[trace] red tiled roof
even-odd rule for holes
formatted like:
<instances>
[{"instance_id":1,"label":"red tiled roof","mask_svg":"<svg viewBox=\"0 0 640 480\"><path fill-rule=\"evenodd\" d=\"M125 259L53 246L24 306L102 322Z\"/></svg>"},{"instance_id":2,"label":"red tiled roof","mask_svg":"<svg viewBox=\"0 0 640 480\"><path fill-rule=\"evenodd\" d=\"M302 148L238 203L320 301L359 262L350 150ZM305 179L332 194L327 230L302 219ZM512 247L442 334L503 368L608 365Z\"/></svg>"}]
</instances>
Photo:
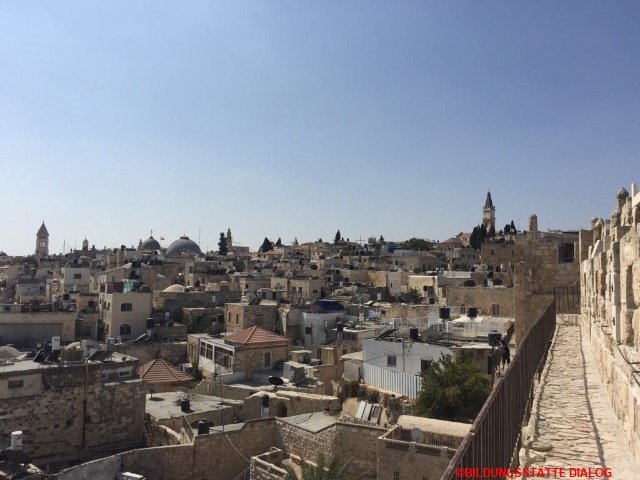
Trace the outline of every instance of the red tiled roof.
<instances>
[{"instance_id":1,"label":"red tiled roof","mask_svg":"<svg viewBox=\"0 0 640 480\"><path fill-rule=\"evenodd\" d=\"M161 359L157 359L149 362L140 367L138 371L140 377L151 384L166 383L173 383L193 381L194 379L166 361Z\"/></svg>"},{"instance_id":2,"label":"red tiled roof","mask_svg":"<svg viewBox=\"0 0 640 480\"><path fill-rule=\"evenodd\" d=\"M279 342L289 343L287 337L282 336L257 326L254 326L233 334L225 336L225 342L229 341L230 342L245 345L253 345L257 344Z\"/></svg>"}]
</instances>

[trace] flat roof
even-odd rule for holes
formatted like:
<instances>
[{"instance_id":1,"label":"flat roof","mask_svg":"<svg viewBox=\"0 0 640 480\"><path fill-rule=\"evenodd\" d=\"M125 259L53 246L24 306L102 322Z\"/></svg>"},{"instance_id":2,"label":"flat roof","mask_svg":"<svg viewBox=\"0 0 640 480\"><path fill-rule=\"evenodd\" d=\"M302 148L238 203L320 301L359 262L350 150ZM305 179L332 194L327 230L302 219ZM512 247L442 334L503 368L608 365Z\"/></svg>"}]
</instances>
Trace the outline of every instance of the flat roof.
<instances>
[{"instance_id":1,"label":"flat roof","mask_svg":"<svg viewBox=\"0 0 640 480\"><path fill-rule=\"evenodd\" d=\"M284 417L277 419L290 425L303 429L312 433L316 433L339 422L339 414L331 415L325 412L314 412L310 413L287 417Z\"/></svg>"},{"instance_id":2,"label":"flat roof","mask_svg":"<svg viewBox=\"0 0 640 480\"><path fill-rule=\"evenodd\" d=\"M189 394L190 408L190 412L183 412L181 408L180 401L184 396L184 392L167 392L148 394L146 404L145 411L157 419L163 419L179 417L188 414L211 411L216 411L223 408L229 408L233 405L241 405L243 402L213 396L194 394Z\"/></svg>"}]
</instances>

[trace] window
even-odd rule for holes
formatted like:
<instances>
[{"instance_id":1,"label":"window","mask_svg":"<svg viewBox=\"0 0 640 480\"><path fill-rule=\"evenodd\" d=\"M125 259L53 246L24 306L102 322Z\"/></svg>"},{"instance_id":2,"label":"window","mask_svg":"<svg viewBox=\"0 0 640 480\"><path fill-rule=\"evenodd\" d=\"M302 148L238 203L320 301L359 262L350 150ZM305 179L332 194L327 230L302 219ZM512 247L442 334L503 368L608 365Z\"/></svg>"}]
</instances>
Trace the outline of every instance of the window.
<instances>
[{"instance_id":1,"label":"window","mask_svg":"<svg viewBox=\"0 0 640 480\"><path fill-rule=\"evenodd\" d=\"M206 358L211 359L213 359L213 354L214 356L213 349L213 345L211 344L206 344L206 355L205 353Z\"/></svg>"},{"instance_id":2,"label":"window","mask_svg":"<svg viewBox=\"0 0 640 480\"><path fill-rule=\"evenodd\" d=\"M394 355L387 355L387 366L390 367L396 367L396 356Z\"/></svg>"},{"instance_id":3,"label":"window","mask_svg":"<svg viewBox=\"0 0 640 480\"><path fill-rule=\"evenodd\" d=\"M205 356L206 352L206 344L202 342L201 341L200 348L200 356Z\"/></svg>"},{"instance_id":4,"label":"window","mask_svg":"<svg viewBox=\"0 0 640 480\"><path fill-rule=\"evenodd\" d=\"M236 319L235 323L238 324L239 322L239 314L236 314Z\"/></svg>"},{"instance_id":5,"label":"window","mask_svg":"<svg viewBox=\"0 0 640 480\"><path fill-rule=\"evenodd\" d=\"M425 372L428 371L432 362L431 360L421 359L421 372Z\"/></svg>"},{"instance_id":6,"label":"window","mask_svg":"<svg viewBox=\"0 0 640 480\"><path fill-rule=\"evenodd\" d=\"M270 351L268 352L264 352L264 367L266 368L270 368L271 366L271 353Z\"/></svg>"},{"instance_id":7,"label":"window","mask_svg":"<svg viewBox=\"0 0 640 480\"><path fill-rule=\"evenodd\" d=\"M499 316L500 314L500 305L498 304L492 304L491 311L491 315L494 316Z\"/></svg>"},{"instance_id":8,"label":"window","mask_svg":"<svg viewBox=\"0 0 640 480\"><path fill-rule=\"evenodd\" d=\"M81 279L82 277L83 276L79 273L75 273L73 276L73 279Z\"/></svg>"},{"instance_id":9,"label":"window","mask_svg":"<svg viewBox=\"0 0 640 480\"><path fill-rule=\"evenodd\" d=\"M8 388L12 389L17 388L22 388L24 384L24 381L22 380L9 380L8 383Z\"/></svg>"},{"instance_id":10,"label":"window","mask_svg":"<svg viewBox=\"0 0 640 480\"><path fill-rule=\"evenodd\" d=\"M309 327L305 327L305 334L308 335L312 335L312 327L308 326Z\"/></svg>"},{"instance_id":11,"label":"window","mask_svg":"<svg viewBox=\"0 0 640 480\"><path fill-rule=\"evenodd\" d=\"M131 326L128 324L124 324L120 326L119 330L119 334L122 335L131 335Z\"/></svg>"},{"instance_id":12,"label":"window","mask_svg":"<svg viewBox=\"0 0 640 480\"><path fill-rule=\"evenodd\" d=\"M399 472L394 472L393 475L393 480L400 480L400 476Z\"/></svg>"},{"instance_id":13,"label":"window","mask_svg":"<svg viewBox=\"0 0 640 480\"><path fill-rule=\"evenodd\" d=\"M132 309L132 304L130 303L122 303L120 306L120 311L125 312L130 312L134 309Z\"/></svg>"}]
</instances>

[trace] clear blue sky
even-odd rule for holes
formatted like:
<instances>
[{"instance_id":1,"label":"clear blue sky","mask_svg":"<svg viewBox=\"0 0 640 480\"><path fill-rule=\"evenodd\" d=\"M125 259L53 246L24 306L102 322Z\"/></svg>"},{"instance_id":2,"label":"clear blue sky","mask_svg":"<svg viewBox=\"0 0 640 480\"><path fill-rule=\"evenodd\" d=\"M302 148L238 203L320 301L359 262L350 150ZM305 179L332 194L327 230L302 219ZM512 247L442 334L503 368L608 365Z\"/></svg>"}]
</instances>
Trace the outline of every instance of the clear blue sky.
<instances>
[{"instance_id":1,"label":"clear blue sky","mask_svg":"<svg viewBox=\"0 0 640 480\"><path fill-rule=\"evenodd\" d=\"M451 1L260 1L214 2L41 2L0 2L0 201L3 205L0 248L10 254L31 253L35 247L35 234L43 218L49 230L52 251L79 244L85 236L98 247L136 244L150 233L166 236L165 245L185 232L205 247L216 248L218 233L230 227L239 242L257 249L265 235L288 242L332 238L339 227L345 237L380 235L397 240L415 236L442 240L479 223L487 188L492 189L499 227L512 219L525 228L529 213L537 212L540 228L586 228L592 216L610 216L618 188L640 180L640 3L629 1L531 1L527 2Z\"/></svg>"}]
</instances>

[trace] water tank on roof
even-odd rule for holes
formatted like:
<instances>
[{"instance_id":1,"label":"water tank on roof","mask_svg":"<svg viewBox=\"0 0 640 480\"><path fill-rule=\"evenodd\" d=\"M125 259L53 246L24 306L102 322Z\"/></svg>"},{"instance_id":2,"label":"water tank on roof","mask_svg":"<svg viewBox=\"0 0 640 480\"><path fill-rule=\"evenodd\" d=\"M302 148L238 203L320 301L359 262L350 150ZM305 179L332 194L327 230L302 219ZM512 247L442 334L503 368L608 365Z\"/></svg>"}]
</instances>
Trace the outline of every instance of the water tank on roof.
<instances>
[{"instance_id":1,"label":"water tank on roof","mask_svg":"<svg viewBox=\"0 0 640 480\"><path fill-rule=\"evenodd\" d=\"M410 339L413 341L419 341L418 328L414 327L412 327L409 329Z\"/></svg>"},{"instance_id":2,"label":"water tank on roof","mask_svg":"<svg viewBox=\"0 0 640 480\"><path fill-rule=\"evenodd\" d=\"M500 332L494 330L488 333L488 343L493 347L498 347L500 343L502 336Z\"/></svg>"},{"instance_id":3,"label":"water tank on roof","mask_svg":"<svg viewBox=\"0 0 640 480\"><path fill-rule=\"evenodd\" d=\"M439 310L439 318L445 320L449 319L450 317L450 309L447 307L440 307Z\"/></svg>"},{"instance_id":4,"label":"water tank on roof","mask_svg":"<svg viewBox=\"0 0 640 480\"><path fill-rule=\"evenodd\" d=\"M200 420L199 422L198 420L197 433L199 435L208 434L209 432L209 425L208 421L204 420Z\"/></svg>"},{"instance_id":5,"label":"water tank on roof","mask_svg":"<svg viewBox=\"0 0 640 480\"><path fill-rule=\"evenodd\" d=\"M475 307L468 307L467 310L467 316L470 318L476 318L478 314L478 309Z\"/></svg>"},{"instance_id":6,"label":"water tank on roof","mask_svg":"<svg viewBox=\"0 0 640 480\"><path fill-rule=\"evenodd\" d=\"M190 400L187 398L180 400L180 405L182 413L183 412L190 412Z\"/></svg>"},{"instance_id":7,"label":"water tank on roof","mask_svg":"<svg viewBox=\"0 0 640 480\"><path fill-rule=\"evenodd\" d=\"M13 450L22 450L23 432L21 431L13 431L11 434L11 444L10 448Z\"/></svg>"}]
</instances>

